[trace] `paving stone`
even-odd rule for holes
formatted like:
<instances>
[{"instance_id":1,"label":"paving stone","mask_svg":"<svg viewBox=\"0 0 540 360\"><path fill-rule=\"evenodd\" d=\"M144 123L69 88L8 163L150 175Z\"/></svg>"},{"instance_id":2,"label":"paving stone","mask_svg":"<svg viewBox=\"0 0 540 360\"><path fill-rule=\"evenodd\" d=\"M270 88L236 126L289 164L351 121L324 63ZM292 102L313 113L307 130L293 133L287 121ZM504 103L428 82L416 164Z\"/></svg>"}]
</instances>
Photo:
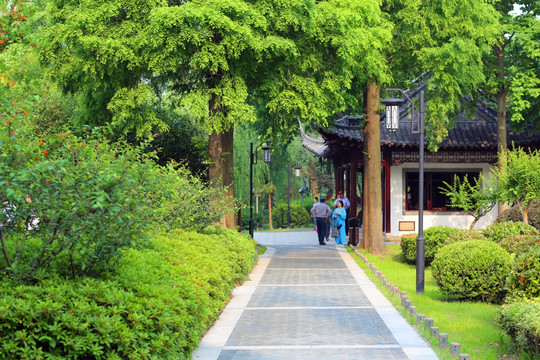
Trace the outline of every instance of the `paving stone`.
<instances>
[{"instance_id":1,"label":"paving stone","mask_svg":"<svg viewBox=\"0 0 540 360\"><path fill-rule=\"evenodd\" d=\"M342 259L314 258L305 258L301 257L291 258L283 258L274 256L271 260L268 266L268 269L277 268L303 268L326 269L348 269Z\"/></svg>"},{"instance_id":2,"label":"paving stone","mask_svg":"<svg viewBox=\"0 0 540 360\"><path fill-rule=\"evenodd\" d=\"M259 307L321 307L344 306L370 306L372 305L367 298L358 285L314 285L312 286L270 286L258 287L252 296L247 306L248 308Z\"/></svg>"},{"instance_id":3,"label":"paving stone","mask_svg":"<svg viewBox=\"0 0 540 360\"><path fill-rule=\"evenodd\" d=\"M344 308L340 309L331 308L329 309L258 309L254 310L246 309L240 318L226 344L228 346L311 345L389 345L397 344L397 342L378 314L375 309Z\"/></svg>"},{"instance_id":4,"label":"paving stone","mask_svg":"<svg viewBox=\"0 0 540 360\"><path fill-rule=\"evenodd\" d=\"M304 247L283 247L275 246L276 252L273 257L285 258L290 257L320 258L323 259L333 258L337 259L341 259L341 257L334 247L331 246L325 247L317 245L318 246Z\"/></svg>"},{"instance_id":5,"label":"paving stone","mask_svg":"<svg viewBox=\"0 0 540 360\"><path fill-rule=\"evenodd\" d=\"M402 349L298 349L265 349L263 350L223 350L217 360L281 360L285 359L290 360L382 360L403 360L408 358Z\"/></svg>"},{"instance_id":6,"label":"paving stone","mask_svg":"<svg viewBox=\"0 0 540 360\"><path fill-rule=\"evenodd\" d=\"M356 283L353 277L349 270L319 269L307 270L303 269L293 270L288 269L284 270L274 268L266 270L260 282L261 285L273 284L311 284L315 285L328 284L354 284Z\"/></svg>"}]
</instances>

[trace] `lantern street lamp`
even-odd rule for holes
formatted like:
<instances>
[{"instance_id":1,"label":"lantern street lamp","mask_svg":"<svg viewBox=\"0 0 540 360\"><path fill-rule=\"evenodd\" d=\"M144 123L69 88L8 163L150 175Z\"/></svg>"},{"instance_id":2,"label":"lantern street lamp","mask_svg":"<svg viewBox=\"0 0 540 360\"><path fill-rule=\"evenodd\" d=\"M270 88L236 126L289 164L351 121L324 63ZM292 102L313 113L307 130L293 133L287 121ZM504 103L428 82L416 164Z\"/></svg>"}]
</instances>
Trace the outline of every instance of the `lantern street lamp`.
<instances>
[{"instance_id":1,"label":"lantern street lamp","mask_svg":"<svg viewBox=\"0 0 540 360\"><path fill-rule=\"evenodd\" d=\"M419 133L419 200L418 236L416 246L417 255L416 258L416 294L424 294L425 251L425 241L423 233L424 188L424 90L420 89L419 97L418 131L414 130L413 126L415 114L414 103L407 95L406 91L394 88L390 88L385 91L399 91L412 106L411 121L411 133ZM386 106L386 128L391 132L395 132L399 127L399 108L405 101L398 98L389 98L381 101L382 104Z\"/></svg>"},{"instance_id":2,"label":"lantern street lamp","mask_svg":"<svg viewBox=\"0 0 540 360\"><path fill-rule=\"evenodd\" d=\"M257 163L257 149L263 144L260 144L256 147L254 152L253 143L250 143L250 208L249 231L249 235L253 238L254 229L253 212L253 195L254 191L253 184L253 165ZM264 162L269 165L271 161L271 154L270 152L271 148L267 142L267 146L261 146L264 153Z\"/></svg>"},{"instance_id":3,"label":"lantern street lamp","mask_svg":"<svg viewBox=\"0 0 540 360\"><path fill-rule=\"evenodd\" d=\"M292 165L289 165L288 168L288 198L287 221L287 229L290 229L290 183L291 171ZM301 167L299 166L294 166L295 171L295 175L296 177L300 177L300 173Z\"/></svg>"}]
</instances>

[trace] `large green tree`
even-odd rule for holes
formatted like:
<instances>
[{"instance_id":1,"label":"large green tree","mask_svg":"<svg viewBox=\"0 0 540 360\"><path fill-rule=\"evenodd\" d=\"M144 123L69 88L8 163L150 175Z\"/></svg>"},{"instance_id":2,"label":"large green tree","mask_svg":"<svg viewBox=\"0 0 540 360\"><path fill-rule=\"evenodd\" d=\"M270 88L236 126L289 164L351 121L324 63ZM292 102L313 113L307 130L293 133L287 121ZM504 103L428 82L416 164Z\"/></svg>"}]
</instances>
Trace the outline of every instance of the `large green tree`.
<instances>
[{"instance_id":1,"label":"large green tree","mask_svg":"<svg viewBox=\"0 0 540 360\"><path fill-rule=\"evenodd\" d=\"M508 150L507 135L508 114L512 122L519 123L525 120L532 121L540 121L538 114L540 110L540 60L540 4L534 0L502 0L493 3L500 16L500 22L502 26L496 35L496 41L492 45L492 51L484 57L487 80L484 90L486 99L495 98L497 109L497 123L498 131L497 135L499 158L498 169L502 172L505 168L506 155ZM498 208L500 213L509 207L501 203Z\"/></svg>"},{"instance_id":2,"label":"large green tree","mask_svg":"<svg viewBox=\"0 0 540 360\"><path fill-rule=\"evenodd\" d=\"M497 32L496 14L491 6L482 0L474 0L466 2L437 0L428 2L415 0L391 0L384 2L382 7L393 24L393 41L383 49L394 77L384 79L374 76L367 81L364 93L364 174L363 235L362 246L376 252L383 252L385 248L381 230L382 226L381 176L380 161L379 85L405 88L418 85L418 80L427 82L426 98L429 99L429 111L426 117L426 124L428 144L432 150L436 150L438 144L448 135L448 128L452 126L453 116L462 110L462 99L465 94L475 94L477 88L484 80L482 57L489 49L490 42L485 36Z\"/></svg>"},{"instance_id":3,"label":"large green tree","mask_svg":"<svg viewBox=\"0 0 540 360\"><path fill-rule=\"evenodd\" d=\"M233 130L235 124L256 119L256 108L264 121L262 136L278 138L295 128L296 117L326 125L332 112L358 100L349 90L353 81L365 81L366 72L379 73L384 59L376 52L389 37L389 29L378 11L378 3L357 1L265 1L211 0L176 3L172 1L107 1L51 0L48 9L50 27L46 35L50 43L43 58L65 91L80 94L80 106L78 120L82 123L94 125L110 123L121 132L135 131L140 137L167 126L152 109L163 94L172 91L184 94L186 104L197 105L206 118L205 124L210 137L210 179L228 187L232 182ZM224 223L231 226L231 218Z\"/></svg>"}]
</instances>

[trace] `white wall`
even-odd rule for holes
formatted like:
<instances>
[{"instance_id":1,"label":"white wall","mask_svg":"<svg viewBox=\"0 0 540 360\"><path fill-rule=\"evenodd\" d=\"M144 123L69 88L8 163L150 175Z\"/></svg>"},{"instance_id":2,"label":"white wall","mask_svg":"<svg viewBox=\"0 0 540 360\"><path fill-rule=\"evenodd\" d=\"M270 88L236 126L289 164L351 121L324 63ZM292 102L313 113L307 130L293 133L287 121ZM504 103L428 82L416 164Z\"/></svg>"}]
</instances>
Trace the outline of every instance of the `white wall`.
<instances>
[{"instance_id":1,"label":"white wall","mask_svg":"<svg viewBox=\"0 0 540 360\"><path fill-rule=\"evenodd\" d=\"M415 232L418 232L418 212L409 212L405 213L404 188L404 169L414 169L418 172L418 163L405 163L403 164L390 167L390 190L391 194L390 203L390 216L391 236L400 236L413 231L399 231L399 221L415 221ZM464 212L442 212L424 211L423 222L423 226L424 230L430 227L438 225L445 225L457 228L468 229L474 219L472 216ZM486 163L468 164L452 164L424 163L425 171L443 169L447 169L455 171L472 170L476 169L481 171L486 180L490 183L490 171L491 165ZM490 212L479 220L475 226L477 230L482 229L493 223L496 219L498 212L497 204Z\"/></svg>"}]
</instances>

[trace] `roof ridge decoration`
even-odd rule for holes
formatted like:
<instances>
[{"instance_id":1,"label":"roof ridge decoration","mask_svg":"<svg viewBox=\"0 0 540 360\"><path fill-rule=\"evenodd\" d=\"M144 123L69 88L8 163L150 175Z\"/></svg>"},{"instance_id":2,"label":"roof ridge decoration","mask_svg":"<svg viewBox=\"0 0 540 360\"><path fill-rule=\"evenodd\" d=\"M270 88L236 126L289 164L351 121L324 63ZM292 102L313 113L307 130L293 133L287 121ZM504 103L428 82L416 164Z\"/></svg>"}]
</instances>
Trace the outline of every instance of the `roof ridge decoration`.
<instances>
[{"instance_id":1,"label":"roof ridge decoration","mask_svg":"<svg viewBox=\"0 0 540 360\"><path fill-rule=\"evenodd\" d=\"M306 149L314 154L314 157L323 157L328 153L329 148L324 139L317 139L310 136L306 134L301 123L299 119L298 120L299 126L302 139L302 146Z\"/></svg>"}]
</instances>

